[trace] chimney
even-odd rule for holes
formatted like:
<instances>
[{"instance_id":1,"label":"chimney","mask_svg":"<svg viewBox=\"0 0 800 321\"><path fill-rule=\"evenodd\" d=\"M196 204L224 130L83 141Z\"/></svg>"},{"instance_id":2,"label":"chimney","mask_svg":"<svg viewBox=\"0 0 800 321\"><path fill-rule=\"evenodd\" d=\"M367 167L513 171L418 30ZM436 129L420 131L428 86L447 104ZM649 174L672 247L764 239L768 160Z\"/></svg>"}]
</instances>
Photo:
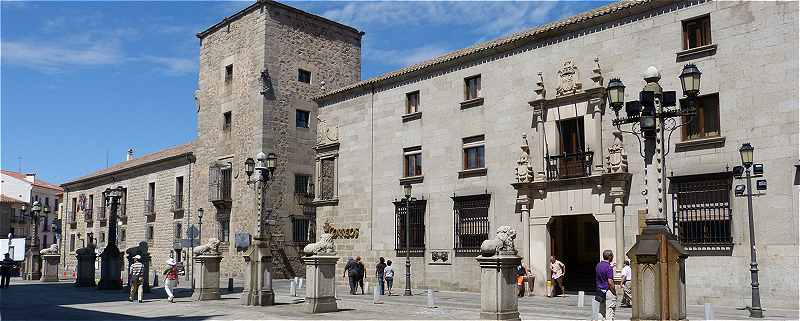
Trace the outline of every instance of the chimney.
<instances>
[{"instance_id":1,"label":"chimney","mask_svg":"<svg viewBox=\"0 0 800 321\"><path fill-rule=\"evenodd\" d=\"M25 176L26 181L31 182L29 183L33 183L35 182L35 178L36 174L34 173L26 173Z\"/></svg>"},{"instance_id":2,"label":"chimney","mask_svg":"<svg viewBox=\"0 0 800 321\"><path fill-rule=\"evenodd\" d=\"M135 149L131 148L127 150L126 161L129 161L133 159L134 157L134 150Z\"/></svg>"}]
</instances>

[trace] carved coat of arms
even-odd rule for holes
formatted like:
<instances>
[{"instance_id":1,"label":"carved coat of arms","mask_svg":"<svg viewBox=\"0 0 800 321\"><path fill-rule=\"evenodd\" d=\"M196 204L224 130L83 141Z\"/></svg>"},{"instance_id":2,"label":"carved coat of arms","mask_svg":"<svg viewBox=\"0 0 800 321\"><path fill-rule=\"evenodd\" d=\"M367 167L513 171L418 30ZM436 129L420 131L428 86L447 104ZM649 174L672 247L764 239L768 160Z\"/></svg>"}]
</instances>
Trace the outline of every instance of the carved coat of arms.
<instances>
[{"instance_id":1,"label":"carved coat of arms","mask_svg":"<svg viewBox=\"0 0 800 321\"><path fill-rule=\"evenodd\" d=\"M560 81L559 85L556 90L556 96L563 96L573 94L581 91L582 85L579 79L578 68L574 64L572 60L565 60L562 65L558 72L559 77Z\"/></svg>"}]
</instances>

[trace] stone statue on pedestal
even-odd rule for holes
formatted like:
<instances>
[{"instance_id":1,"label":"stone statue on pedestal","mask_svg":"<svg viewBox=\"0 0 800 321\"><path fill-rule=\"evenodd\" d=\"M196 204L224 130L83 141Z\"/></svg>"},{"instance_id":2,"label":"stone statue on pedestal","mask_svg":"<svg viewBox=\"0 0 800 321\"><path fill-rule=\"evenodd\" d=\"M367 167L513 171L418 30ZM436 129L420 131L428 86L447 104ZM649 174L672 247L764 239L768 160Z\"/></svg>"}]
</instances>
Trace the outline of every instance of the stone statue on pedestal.
<instances>
[{"instance_id":1,"label":"stone statue on pedestal","mask_svg":"<svg viewBox=\"0 0 800 321\"><path fill-rule=\"evenodd\" d=\"M518 256L514 243L516 236L516 231L508 226L502 226L497 229L495 238L483 242L481 246L481 256L476 257L481 269L481 305L480 320L520 320L516 292L516 269L521 263L522 258Z\"/></svg>"},{"instance_id":2,"label":"stone statue on pedestal","mask_svg":"<svg viewBox=\"0 0 800 321\"><path fill-rule=\"evenodd\" d=\"M306 246L303 251L307 256L301 258L306 266L306 273L307 281L305 302L307 312L312 313L316 313L333 312L338 311L335 295L335 278L337 274L335 270L338 259L332 234L326 233L320 235L320 239L317 243L313 243Z\"/></svg>"}]
</instances>

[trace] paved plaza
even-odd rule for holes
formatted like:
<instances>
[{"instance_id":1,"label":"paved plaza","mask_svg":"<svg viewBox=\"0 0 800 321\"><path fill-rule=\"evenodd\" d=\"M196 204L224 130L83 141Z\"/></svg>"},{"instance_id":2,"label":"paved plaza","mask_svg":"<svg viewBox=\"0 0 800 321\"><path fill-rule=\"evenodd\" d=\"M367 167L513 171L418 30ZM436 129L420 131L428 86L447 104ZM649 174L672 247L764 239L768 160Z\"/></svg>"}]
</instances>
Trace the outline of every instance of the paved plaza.
<instances>
[{"instance_id":1,"label":"paved plaza","mask_svg":"<svg viewBox=\"0 0 800 321\"><path fill-rule=\"evenodd\" d=\"M478 293L454 292L436 292L436 308L427 308L426 297L422 291L411 297L396 296L384 297L384 304L372 304L372 295L358 295L340 294L338 302L340 312L310 315L304 312L302 288L297 297L290 296L288 282L284 280L275 280L276 305L268 307L241 306L238 300L242 288L237 286L231 294L223 288L222 300L200 302L192 301L190 288L177 289L176 303L170 305L162 288L157 288L146 296L143 304L128 302L124 291L98 291L93 288L75 288L71 282L49 283L31 282L14 279L10 288L0 291L0 320L133 320L144 319L167 320L247 319L378 320L399 320L403 319L430 320L477 319L480 307L480 299ZM591 313L590 297L586 297L586 306L578 308L576 295L558 298L526 297L520 300L520 311L523 319L531 320L548 319L588 320ZM716 319L746 319L747 312L731 307L715 307ZM797 320L800 314L796 311L767 309L764 317L775 320ZM689 306L689 320L703 320L703 306ZM617 320L630 319L631 309L620 309ZM347 288L339 287L337 293L347 293Z\"/></svg>"}]
</instances>

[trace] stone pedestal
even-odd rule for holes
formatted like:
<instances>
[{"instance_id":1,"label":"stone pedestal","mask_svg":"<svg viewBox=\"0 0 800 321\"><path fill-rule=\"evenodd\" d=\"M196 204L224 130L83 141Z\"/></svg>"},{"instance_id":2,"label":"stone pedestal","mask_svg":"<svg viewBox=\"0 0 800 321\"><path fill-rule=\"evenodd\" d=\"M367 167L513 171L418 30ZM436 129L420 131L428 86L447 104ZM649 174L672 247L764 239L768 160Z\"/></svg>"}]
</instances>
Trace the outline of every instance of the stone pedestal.
<instances>
[{"instance_id":1,"label":"stone pedestal","mask_svg":"<svg viewBox=\"0 0 800 321\"><path fill-rule=\"evenodd\" d=\"M98 290L119 290L123 288L121 273L123 265L122 254L114 243L107 245L101 255L101 277L98 286Z\"/></svg>"},{"instance_id":2,"label":"stone pedestal","mask_svg":"<svg viewBox=\"0 0 800 321\"><path fill-rule=\"evenodd\" d=\"M196 273L196 281L193 299L198 301L209 300L220 300L220 291L219 287L220 279L220 263L222 259L222 256L216 255L202 255L194 258Z\"/></svg>"},{"instance_id":3,"label":"stone pedestal","mask_svg":"<svg viewBox=\"0 0 800 321\"><path fill-rule=\"evenodd\" d=\"M242 305L257 306L265 306L274 305L274 294L272 284L272 257L266 241L256 239L253 244L244 256L245 262L245 287L240 300Z\"/></svg>"},{"instance_id":4,"label":"stone pedestal","mask_svg":"<svg viewBox=\"0 0 800 321\"><path fill-rule=\"evenodd\" d=\"M95 274L95 265L96 255L92 247L91 249L86 251L78 250L76 255L77 261L76 274L76 281L75 285L78 287L96 287Z\"/></svg>"},{"instance_id":5,"label":"stone pedestal","mask_svg":"<svg viewBox=\"0 0 800 321\"><path fill-rule=\"evenodd\" d=\"M504 255L502 254L489 257L480 256L476 258L481 268L481 305L480 320L520 320L517 301L516 273L515 269L521 262L522 258L516 255Z\"/></svg>"},{"instance_id":6,"label":"stone pedestal","mask_svg":"<svg viewBox=\"0 0 800 321\"><path fill-rule=\"evenodd\" d=\"M38 280L42 277L41 267L42 263L40 253L38 247L31 247L26 254L24 265L24 280Z\"/></svg>"},{"instance_id":7,"label":"stone pedestal","mask_svg":"<svg viewBox=\"0 0 800 321\"><path fill-rule=\"evenodd\" d=\"M637 238L636 244L628 251L627 256L631 259L632 277L632 299L633 303L632 320L686 320L685 273L684 259L688 256L683 247L673 234L663 225L652 224L647 226Z\"/></svg>"},{"instance_id":8,"label":"stone pedestal","mask_svg":"<svg viewBox=\"0 0 800 321\"><path fill-rule=\"evenodd\" d=\"M306 268L306 294L305 298L306 310L309 313L315 313L334 312L338 311L335 295L335 283L337 274L335 270L335 266L339 258L335 256L319 256L315 255L302 258Z\"/></svg>"},{"instance_id":9,"label":"stone pedestal","mask_svg":"<svg viewBox=\"0 0 800 321\"><path fill-rule=\"evenodd\" d=\"M43 272L41 278L42 282L59 282L58 272L59 272L60 255L56 254L54 255L42 255L43 268Z\"/></svg>"}]
</instances>

